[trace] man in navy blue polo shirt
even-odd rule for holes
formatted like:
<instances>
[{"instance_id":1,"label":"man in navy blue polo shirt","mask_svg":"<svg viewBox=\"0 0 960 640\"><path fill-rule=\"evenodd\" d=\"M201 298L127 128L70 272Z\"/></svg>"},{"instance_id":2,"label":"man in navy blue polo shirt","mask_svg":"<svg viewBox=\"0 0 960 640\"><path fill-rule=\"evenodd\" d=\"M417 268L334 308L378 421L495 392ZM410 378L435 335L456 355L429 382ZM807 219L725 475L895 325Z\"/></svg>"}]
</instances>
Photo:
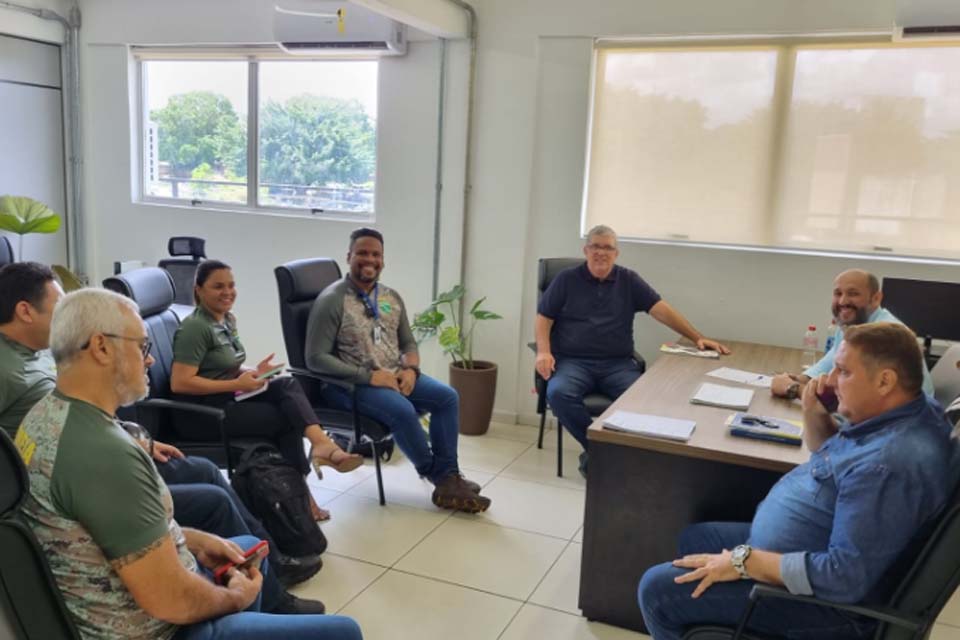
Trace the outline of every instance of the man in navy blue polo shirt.
<instances>
[{"instance_id":1,"label":"man in navy blue polo shirt","mask_svg":"<svg viewBox=\"0 0 960 640\"><path fill-rule=\"evenodd\" d=\"M583 251L586 258L585 264L559 272L540 300L535 326L537 348L536 369L547 382L547 398L554 415L585 449L580 458L580 472L586 474L587 429L592 420L582 400L588 393L599 392L612 398L618 397L642 374L633 357L633 319L636 312L644 312L695 343L701 349L711 349L727 354L729 349L697 331L686 318L671 306L634 271L615 264L618 253L616 233L609 227L599 224L589 231Z\"/></svg>"}]
</instances>

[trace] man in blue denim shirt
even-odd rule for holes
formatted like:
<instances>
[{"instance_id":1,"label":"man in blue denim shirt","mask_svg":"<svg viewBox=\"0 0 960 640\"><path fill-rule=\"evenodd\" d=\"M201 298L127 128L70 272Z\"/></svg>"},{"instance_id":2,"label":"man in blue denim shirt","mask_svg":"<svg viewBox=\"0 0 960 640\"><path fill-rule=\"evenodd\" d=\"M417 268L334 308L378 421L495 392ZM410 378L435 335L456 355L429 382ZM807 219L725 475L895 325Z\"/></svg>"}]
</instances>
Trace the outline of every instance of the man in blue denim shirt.
<instances>
[{"instance_id":1,"label":"man in blue denim shirt","mask_svg":"<svg viewBox=\"0 0 960 640\"><path fill-rule=\"evenodd\" d=\"M639 583L639 601L647 626L655 640L678 640L686 627L698 624L736 625L744 610L754 581L783 586L793 593L846 603L882 600L892 587L887 571L916 534L942 510L956 481L957 448L941 409L929 402L921 390L923 378L922 356L913 333L901 324L878 322L849 328L837 353L833 371L807 385L803 397L805 440L812 458L782 477L759 506L752 523L705 523L691 526L680 535L680 559L648 569ZM874 626L868 620L823 607L787 601L760 601L747 629L792 638L828 639L868 637ZM826 411L816 396L830 386L839 397L839 422Z\"/></svg>"}]
</instances>

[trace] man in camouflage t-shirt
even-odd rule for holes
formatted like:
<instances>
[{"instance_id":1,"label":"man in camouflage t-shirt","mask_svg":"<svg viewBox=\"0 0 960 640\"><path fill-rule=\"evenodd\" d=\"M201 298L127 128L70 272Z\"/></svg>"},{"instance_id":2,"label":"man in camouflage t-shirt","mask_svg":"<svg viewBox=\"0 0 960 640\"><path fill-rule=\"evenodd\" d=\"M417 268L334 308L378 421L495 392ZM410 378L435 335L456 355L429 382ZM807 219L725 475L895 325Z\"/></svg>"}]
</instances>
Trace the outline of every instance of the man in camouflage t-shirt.
<instances>
[{"instance_id":1,"label":"man in camouflage t-shirt","mask_svg":"<svg viewBox=\"0 0 960 640\"><path fill-rule=\"evenodd\" d=\"M82 289L63 298L54 311L51 326L51 351L58 368L57 388L29 412L16 436L16 444L27 466L31 488L21 511L47 555L54 578L83 638L147 638L195 640L221 635L233 638L359 638L359 630L351 620L324 616L271 616L242 610L259 604L262 575L256 566L227 572L225 586L215 586L199 568L211 570L227 562L243 562L241 544L250 545L257 541L249 536L230 541L195 530L181 528L174 519L170 494L149 457L112 417L118 407L146 396L146 368L152 363L145 328L132 301L102 289Z\"/></svg>"},{"instance_id":2,"label":"man in camouflage t-shirt","mask_svg":"<svg viewBox=\"0 0 960 640\"><path fill-rule=\"evenodd\" d=\"M311 370L356 384L359 412L376 420L389 429L398 445L420 474L436 486L431 500L439 507L475 513L489 508L490 500L480 495L480 486L465 479L459 472L457 449L459 410L457 392L450 387L420 372L417 345L412 333L403 301L398 293L378 282L383 265L383 237L374 229L360 228L352 233L348 252L349 274L325 289L313 304L307 325L305 360ZM353 395L334 385L327 385L323 391L327 401L335 407L352 411ZM420 424L419 413L430 412L429 443Z\"/></svg>"}]
</instances>

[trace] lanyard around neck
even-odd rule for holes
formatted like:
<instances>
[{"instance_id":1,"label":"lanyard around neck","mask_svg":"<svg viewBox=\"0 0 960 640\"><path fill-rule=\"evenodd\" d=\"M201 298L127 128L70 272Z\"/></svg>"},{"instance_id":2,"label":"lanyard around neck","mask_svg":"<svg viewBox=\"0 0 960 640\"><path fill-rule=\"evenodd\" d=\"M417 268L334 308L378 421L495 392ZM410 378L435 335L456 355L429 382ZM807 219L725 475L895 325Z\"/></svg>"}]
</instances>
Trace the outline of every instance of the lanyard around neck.
<instances>
[{"instance_id":1,"label":"lanyard around neck","mask_svg":"<svg viewBox=\"0 0 960 640\"><path fill-rule=\"evenodd\" d=\"M379 321L380 313L378 302L378 284L375 284L373 291L373 299L371 300L370 296L360 288L360 296L370 314L374 319Z\"/></svg>"}]
</instances>

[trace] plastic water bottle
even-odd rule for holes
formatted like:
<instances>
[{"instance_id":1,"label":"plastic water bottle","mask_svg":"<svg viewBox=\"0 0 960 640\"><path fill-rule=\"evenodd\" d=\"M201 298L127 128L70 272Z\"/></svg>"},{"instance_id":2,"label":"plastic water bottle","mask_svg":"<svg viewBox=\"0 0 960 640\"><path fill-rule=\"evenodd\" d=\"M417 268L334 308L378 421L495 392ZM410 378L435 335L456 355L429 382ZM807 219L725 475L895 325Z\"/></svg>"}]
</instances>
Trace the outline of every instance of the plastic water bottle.
<instances>
[{"instance_id":1,"label":"plastic water bottle","mask_svg":"<svg viewBox=\"0 0 960 640\"><path fill-rule=\"evenodd\" d=\"M814 364L817 360L818 339L815 325L809 325L804 335L802 345L803 349L801 365L805 367L808 367Z\"/></svg>"},{"instance_id":2,"label":"plastic water bottle","mask_svg":"<svg viewBox=\"0 0 960 640\"><path fill-rule=\"evenodd\" d=\"M824 347L824 352L829 352L832 348L837 338L838 327L835 319L831 319L825 338Z\"/></svg>"}]
</instances>

